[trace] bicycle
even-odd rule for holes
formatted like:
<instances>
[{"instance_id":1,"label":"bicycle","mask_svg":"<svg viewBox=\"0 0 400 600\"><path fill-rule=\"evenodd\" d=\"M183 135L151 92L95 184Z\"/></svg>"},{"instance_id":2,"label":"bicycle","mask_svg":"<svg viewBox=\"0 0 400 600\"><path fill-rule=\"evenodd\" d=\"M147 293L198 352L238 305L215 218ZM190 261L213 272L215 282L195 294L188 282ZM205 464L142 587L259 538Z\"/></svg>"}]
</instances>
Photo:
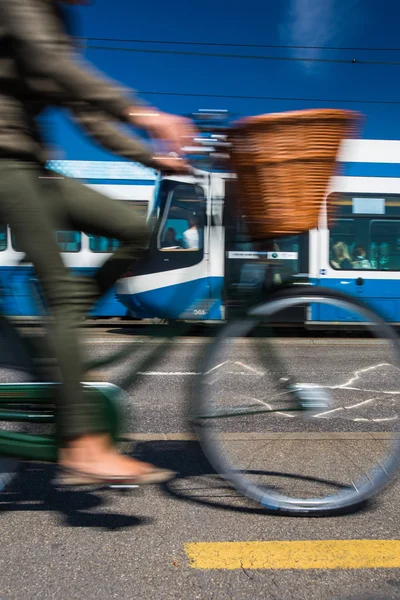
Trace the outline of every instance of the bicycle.
<instances>
[{"instance_id":1,"label":"bicycle","mask_svg":"<svg viewBox=\"0 0 400 600\"><path fill-rule=\"evenodd\" d=\"M398 390L391 388L397 378L400 348L397 333L375 311L349 296L328 289L289 285L270 291L263 302L248 309L244 315L223 326L205 353L198 377L191 420L204 453L215 470L243 495L273 513L292 516L330 516L357 509L383 489L391 480L400 465L400 436L387 429L396 419L389 417L377 418L368 416L377 404L378 385L382 385L381 395L395 409ZM320 379L330 376L315 369L315 382L299 380L300 359L287 368L278 338L265 335L267 329L271 331L278 315L287 309L299 307L317 311L318 306L339 309L352 315L378 341L372 346L375 361L379 352L383 357L374 365L363 362L363 369L354 370L354 378L340 384ZM15 361L9 362L26 381L0 385L1 419L11 422L50 423L54 421L54 384L36 384L31 373L37 371L34 358L11 325L4 320L1 332L7 339L7 348L15 348ZM168 352L175 335L183 335L190 325L176 324L167 329L166 343L160 344L154 353L144 358L118 387L110 384L85 384L86 393L102 394L105 411L114 438L118 437L118 410L114 401L121 390L137 383L143 372ZM0 431L0 453L20 458L54 461L57 453L57 439L24 433ZM110 357L91 362L86 368L93 370L128 357L138 345L134 343ZM364 389L351 384L366 373L375 373L378 368L386 369L385 374ZM286 460L294 461L300 455L306 473L301 476L282 466ZM347 420L343 431L341 417L360 407L367 411L367 417ZM333 448L335 454L340 445L345 449L336 462L325 453ZM343 397L348 391L357 398L355 403L343 407ZM265 461L259 459L261 452L268 445L269 470L265 472ZM275 430L266 432L261 418L268 415ZM343 482L343 458L350 459L345 471L349 481ZM331 432L326 430L327 422L340 415ZM11 479L11 473L4 472L0 479L5 486ZM359 443L367 440L367 452L359 453ZM269 451L276 442L284 447L277 452ZM333 476L328 477L326 470L333 465ZM323 452L316 451L317 441L323 445ZM301 490L290 491L294 482ZM287 423L282 431L281 418ZM300 415L300 423L291 420ZM323 422L323 431L315 430ZM256 337L262 326L262 337ZM369 395L374 391L374 398L364 398ZM158 333L165 338L165 329ZM323 465L316 464L321 456Z\"/></svg>"}]
</instances>

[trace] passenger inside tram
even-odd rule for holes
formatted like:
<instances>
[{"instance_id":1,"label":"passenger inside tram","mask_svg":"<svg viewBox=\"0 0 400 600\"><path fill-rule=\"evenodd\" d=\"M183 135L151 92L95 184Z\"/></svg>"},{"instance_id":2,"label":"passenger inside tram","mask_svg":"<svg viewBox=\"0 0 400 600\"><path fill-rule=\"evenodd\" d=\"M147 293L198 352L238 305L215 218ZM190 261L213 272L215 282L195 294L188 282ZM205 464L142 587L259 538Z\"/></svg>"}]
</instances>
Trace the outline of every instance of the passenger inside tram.
<instances>
[{"instance_id":1,"label":"passenger inside tram","mask_svg":"<svg viewBox=\"0 0 400 600\"><path fill-rule=\"evenodd\" d=\"M334 269L352 269L352 263L348 248L348 246L344 242L340 241L333 246L333 258L330 262Z\"/></svg>"},{"instance_id":2,"label":"passenger inside tram","mask_svg":"<svg viewBox=\"0 0 400 600\"><path fill-rule=\"evenodd\" d=\"M184 249L199 250L200 246L199 221L199 219L196 214L189 215L189 229L183 232L183 237Z\"/></svg>"},{"instance_id":3,"label":"passenger inside tram","mask_svg":"<svg viewBox=\"0 0 400 600\"><path fill-rule=\"evenodd\" d=\"M371 262L367 259L367 255L366 251L363 246L355 246L352 252L352 269L372 269Z\"/></svg>"},{"instance_id":4,"label":"passenger inside tram","mask_svg":"<svg viewBox=\"0 0 400 600\"><path fill-rule=\"evenodd\" d=\"M176 230L172 227L168 227L165 232L164 239L162 243L162 248L167 249L165 248L172 249L179 249L182 247L180 242L176 239Z\"/></svg>"}]
</instances>

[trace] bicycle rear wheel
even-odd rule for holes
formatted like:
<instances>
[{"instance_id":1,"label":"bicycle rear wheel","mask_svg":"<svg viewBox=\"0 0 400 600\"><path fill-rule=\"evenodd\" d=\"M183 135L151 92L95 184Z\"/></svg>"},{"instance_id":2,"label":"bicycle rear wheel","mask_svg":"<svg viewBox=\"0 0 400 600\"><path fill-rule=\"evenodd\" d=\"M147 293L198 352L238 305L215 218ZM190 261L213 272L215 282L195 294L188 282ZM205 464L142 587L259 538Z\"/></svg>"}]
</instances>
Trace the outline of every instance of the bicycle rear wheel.
<instances>
[{"instance_id":1,"label":"bicycle rear wheel","mask_svg":"<svg viewBox=\"0 0 400 600\"><path fill-rule=\"evenodd\" d=\"M232 483L239 492L270 510L294 516L320 516L337 514L356 508L380 491L389 481L400 465L400 438L398 432L398 411L400 399L399 363L399 340L394 330L370 309L350 297L327 289L305 287L289 289L274 296L267 302L250 310L247 318L226 325L211 345L204 359L196 398L194 425L198 438L207 457L217 472ZM357 325L360 330L357 339L291 339L279 337L271 324L282 310L305 306L308 314L320 311L320 319L335 314Z\"/></svg>"}]
</instances>

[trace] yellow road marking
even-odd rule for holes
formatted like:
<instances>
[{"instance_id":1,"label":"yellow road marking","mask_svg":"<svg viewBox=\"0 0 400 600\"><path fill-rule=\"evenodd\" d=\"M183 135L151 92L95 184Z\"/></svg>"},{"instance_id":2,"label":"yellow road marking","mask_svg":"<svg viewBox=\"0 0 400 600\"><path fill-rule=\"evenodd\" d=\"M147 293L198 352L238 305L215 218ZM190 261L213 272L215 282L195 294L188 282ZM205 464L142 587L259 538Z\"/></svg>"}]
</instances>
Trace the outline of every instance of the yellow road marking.
<instances>
[{"instance_id":1,"label":"yellow road marking","mask_svg":"<svg viewBox=\"0 0 400 600\"><path fill-rule=\"evenodd\" d=\"M296 569L300 570L315 569L360 569L383 568L400 568L400 540L327 540L325 541L264 541L242 542L210 542L186 543L184 548L192 568L201 569Z\"/></svg>"}]
</instances>

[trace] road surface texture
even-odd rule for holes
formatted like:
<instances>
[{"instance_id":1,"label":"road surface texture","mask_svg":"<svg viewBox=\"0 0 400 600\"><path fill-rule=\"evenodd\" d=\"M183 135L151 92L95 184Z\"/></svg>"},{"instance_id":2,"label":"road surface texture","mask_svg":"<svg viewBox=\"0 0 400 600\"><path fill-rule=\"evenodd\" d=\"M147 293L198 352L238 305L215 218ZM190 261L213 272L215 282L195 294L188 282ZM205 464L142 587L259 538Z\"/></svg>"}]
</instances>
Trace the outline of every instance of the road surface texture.
<instances>
[{"instance_id":1,"label":"road surface texture","mask_svg":"<svg viewBox=\"0 0 400 600\"><path fill-rule=\"evenodd\" d=\"M0 600L75 600L190 599L377 600L400 599L399 491L398 480L361 512L340 517L320 519L277 517L244 499L216 476L200 449L186 418L200 370L200 358L210 340L203 338L179 338L156 364L140 365L140 360L161 344L116 328L108 331L87 330L86 357L97 358L122 349L133 341L137 348L133 357L95 375L97 379L118 382L129 366L142 372L137 387L128 389L126 431L135 442L134 455L177 471L177 478L165 486L151 486L126 493L107 490L57 488L56 471L53 465L33 463L25 465L11 487L0 496ZM327 477L331 466L336 480L346 476L346 459L361 466L395 427L398 414L397 394L400 389L395 361L383 355L381 346L367 339L285 339L279 345L281 357L294 375L329 390L334 418L319 417L306 422L289 416L284 410L272 416L261 415L251 426L238 420L229 452L234 457L266 461L270 468L309 472L318 456L321 473ZM272 394L267 394L255 345L243 343L219 367L213 383L216 398L237 399L240 406L250 398L263 407ZM257 440L256 453L246 452L238 434L248 434L248 445ZM364 432L383 435L377 443ZM344 443L337 435L346 432ZM130 441L124 448L132 452Z\"/></svg>"}]
</instances>

